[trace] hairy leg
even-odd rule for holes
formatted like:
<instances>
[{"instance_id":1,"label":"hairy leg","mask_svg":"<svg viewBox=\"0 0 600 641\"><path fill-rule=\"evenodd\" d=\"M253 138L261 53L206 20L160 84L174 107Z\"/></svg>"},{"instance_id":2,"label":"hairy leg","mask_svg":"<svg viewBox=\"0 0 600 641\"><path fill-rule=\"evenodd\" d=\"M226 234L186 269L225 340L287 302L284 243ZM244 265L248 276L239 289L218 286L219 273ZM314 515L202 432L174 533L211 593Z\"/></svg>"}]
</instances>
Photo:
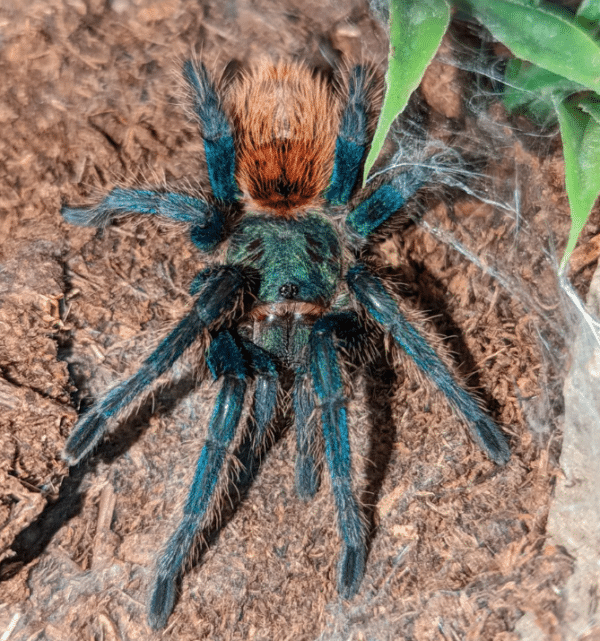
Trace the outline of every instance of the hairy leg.
<instances>
[{"instance_id":1,"label":"hairy leg","mask_svg":"<svg viewBox=\"0 0 600 641\"><path fill-rule=\"evenodd\" d=\"M340 127L336 143L334 166L329 186L324 195L327 200L333 204L344 204L348 202L358 179L358 175L369 139L367 128L368 124L369 88L372 79L372 75L367 67L358 65L352 69L349 80L347 104L342 113Z\"/></svg>"},{"instance_id":2,"label":"hairy leg","mask_svg":"<svg viewBox=\"0 0 600 641\"><path fill-rule=\"evenodd\" d=\"M315 408L313 392L309 385L309 375L303 371L299 371L296 375L293 391L293 402L297 443L297 454L295 470L295 485L297 495L303 500L308 500L314 496L320 484L320 479L317 461L317 436L318 422Z\"/></svg>"},{"instance_id":3,"label":"hairy leg","mask_svg":"<svg viewBox=\"0 0 600 641\"><path fill-rule=\"evenodd\" d=\"M183 520L169 540L157 566L155 581L150 601L148 619L150 625L155 631L165 626L174 606L177 580L188 557L198 531L203 528L218 483L224 471L230 445L236 433L242 412L246 388L246 366L242 352L228 332L223 331L211 343L207 360L210 369L215 379L223 379L208 429L208 434L197 463L196 470L184 508Z\"/></svg>"},{"instance_id":4,"label":"hairy leg","mask_svg":"<svg viewBox=\"0 0 600 641\"><path fill-rule=\"evenodd\" d=\"M244 437L236 453L240 464L237 480L237 484L242 487L250 482L255 472L261 451L264 447L268 430L274 416L278 399L279 383L279 378L275 362L267 352L250 341L243 339L242 344L244 356L252 366L255 381L252 411L253 427Z\"/></svg>"},{"instance_id":5,"label":"hairy leg","mask_svg":"<svg viewBox=\"0 0 600 641\"><path fill-rule=\"evenodd\" d=\"M369 272L365 266L357 264L348 271L347 278L351 290L355 295L358 301L379 324L392 335L395 340L413 360L419 368L444 394L454 409L462 415L469 425L474 439L493 461L499 464L505 464L510 456L510 451L505 437L498 426L481 408L479 402L456 381L450 370L414 326L410 324L401 312L396 302L386 289L381 280Z\"/></svg>"},{"instance_id":6,"label":"hairy leg","mask_svg":"<svg viewBox=\"0 0 600 641\"><path fill-rule=\"evenodd\" d=\"M144 391L148 391L154 381L167 372L182 355L208 328L212 326L228 311L236 306L245 284L245 279L242 273L235 268L224 266L207 270L206 276L193 309L159 345L155 351L146 359L138 371L131 377L114 387L82 416L74 427L65 445L63 456L70 465L76 464L86 456L102 438L112 420L119 417Z\"/></svg>"},{"instance_id":7,"label":"hairy leg","mask_svg":"<svg viewBox=\"0 0 600 641\"><path fill-rule=\"evenodd\" d=\"M344 395L341 371L334 335L346 333L348 327L357 326L357 316L352 312L339 312L324 316L315 323L309 340L309 358L310 370L315 393L319 404L326 455L337 510L338 526L343 543L338 569L338 591L343 598L349 599L357 592L364 574L366 555L365 528L359 506L352 488L351 456L347 424L346 399Z\"/></svg>"},{"instance_id":8,"label":"hairy leg","mask_svg":"<svg viewBox=\"0 0 600 641\"><path fill-rule=\"evenodd\" d=\"M346 219L346 224L350 230L359 236L365 238L375 231L407 202L422 187L429 183L436 181L455 186L462 184L459 179L461 173L440 154L431 156L419 162L411 163L410 168L396 175L388 182L383 184L379 187L349 213Z\"/></svg>"},{"instance_id":9,"label":"hairy leg","mask_svg":"<svg viewBox=\"0 0 600 641\"><path fill-rule=\"evenodd\" d=\"M201 125L206 159L211 186L215 197L226 202L234 202L239 194L235 176L235 149L231 126L225 113L222 108L216 89L205 67L201 64L197 66L190 61L185 61L183 68L183 75L192 90L194 108Z\"/></svg>"},{"instance_id":10,"label":"hairy leg","mask_svg":"<svg viewBox=\"0 0 600 641\"><path fill-rule=\"evenodd\" d=\"M115 188L97 205L86 207L73 207L63 206L61 212L65 220L71 224L81 226L100 227L106 225L114 218L128 214L154 215L189 224L192 241L203 251L210 251L222 240L224 221L223 216L216 208L205 201L187 195L167 192Z\"/></svg>"}]
</instances>

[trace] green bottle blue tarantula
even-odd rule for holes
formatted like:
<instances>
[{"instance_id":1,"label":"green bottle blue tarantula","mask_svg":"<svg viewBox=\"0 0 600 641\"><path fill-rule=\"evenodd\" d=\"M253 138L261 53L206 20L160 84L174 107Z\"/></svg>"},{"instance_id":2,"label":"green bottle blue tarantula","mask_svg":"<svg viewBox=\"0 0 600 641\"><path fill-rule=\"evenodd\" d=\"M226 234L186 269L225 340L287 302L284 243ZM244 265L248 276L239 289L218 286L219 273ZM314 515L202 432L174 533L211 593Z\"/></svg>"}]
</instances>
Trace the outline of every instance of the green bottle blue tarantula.
<instances>
[{"instance_id":1,"label":"green bottle blue tarantula","mask_svg":"<svg viewBox=\"0 0 600 641\"><path fill-rule=\"evenodd\" d=\"M340 89L298 63L263 64L241 75L221 91L203 66L186 62L183 71L201 129L213 198L205 200L178 193L115 188L95 207L62 208L64 219L76 225L99 226L123 214L153 215L188 224L192 242L207 255L223 247L224 264L213 264L199 273L191 283L192 308L131 377L112 388L76 423L63 452L69 465L83 460L140 395L149 392L193 344L220 387L180 524L167 543L157 564L149 608L149 623L154 630L164 627L173 609L177 585L198 533L204 528L243 429L253 432L244 436L254 454L262 446L274 416L282 382L289 380L297 441L295 487L300 499L310 499L319 487L319 444L323 443L336 509L341 545L336 586L346 600L358 592L364 572L367 549L365 527L352 479L344 376L348 356L355 354L367 362L372 331L387 335L443 393L452 407L469 424L472 436L494 462L504 465L510 453L504 434L451 371L448 357L429 345L422 331L409 322L392 290L363 260L365 242L398 212L408 198L435 175L434 163L421 163L381 185L361 201L354 196L377 110L378 82L368 65L351 67ZM246 426L240 425L245 402L253 408Z\"/></svg>"}]
</instances>

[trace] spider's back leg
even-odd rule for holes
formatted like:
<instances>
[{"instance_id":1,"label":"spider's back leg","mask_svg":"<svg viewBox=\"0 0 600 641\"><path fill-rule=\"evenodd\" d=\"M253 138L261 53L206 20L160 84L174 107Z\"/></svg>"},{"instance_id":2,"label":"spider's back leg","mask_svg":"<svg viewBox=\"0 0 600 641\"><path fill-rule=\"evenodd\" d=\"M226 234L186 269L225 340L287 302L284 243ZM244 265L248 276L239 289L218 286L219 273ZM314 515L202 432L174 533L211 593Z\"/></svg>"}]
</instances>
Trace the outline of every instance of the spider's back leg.
<instances>
[{"instance_id":1,"label":"spider's back leg","mask_svg":"<svg viewBox=\"0 0 600 641\"><path fill-rule=\"evenodd\" d=\"M233 202L237 199L239 192L235 177L235 148L232 130L213 82L203 64L196 65L190 61L185 61L182 74L192 90L194 108L202 128L202 134L210 182L215 197L226 202Z\"/></svg>"},{"instance_id":2,"label":"spider's back leg","mask_svg":"<svg viewBox=\"0 0 600 641\"><path fill-rule=\"evenodd\" d=\"M437 177L441 179L446 174L450 172L451 166L446 163L438 155L434 155L415 164L407 170L396 175L388 182L381 185L347 214L346 224L352 232L362 238L366 238L374 232L394 214L422 187L431 182ZM451 180L446 177L446 181Z\"/></svg>"},{"instance_id":3,"label":"spider's back leg","mask_svg":"<svg viewBox=\"0 0 600 641\"><path fill-rule=\"evenodd\" d=\"M358 180L358 176L369 140L370 111L372 106L374 89L374 79L372 70L363 65L357 65L351 70L348 83L348 96L346 104L342 112L340 126L336 142L334 166L329 185L323 196L332 204L346 204L350 198Z\"/></svg>"},{"instance_id":4,"label":"spider's back leg","mask_svg":"<svg viewBox=\"0 0 600 641\"><path fill-rule=\"evenodd\" d=\"M79 226L102 227L114 218L128 214L154 215L190 225L190 238L198 248L204 251L211 251L222 241L225 220L222 213L213 205L203 200L183 194L145 190L114 188L101 202L93 206L79 207L62 206L61 213L67 222Z\"/></svg>"}]
</instances>

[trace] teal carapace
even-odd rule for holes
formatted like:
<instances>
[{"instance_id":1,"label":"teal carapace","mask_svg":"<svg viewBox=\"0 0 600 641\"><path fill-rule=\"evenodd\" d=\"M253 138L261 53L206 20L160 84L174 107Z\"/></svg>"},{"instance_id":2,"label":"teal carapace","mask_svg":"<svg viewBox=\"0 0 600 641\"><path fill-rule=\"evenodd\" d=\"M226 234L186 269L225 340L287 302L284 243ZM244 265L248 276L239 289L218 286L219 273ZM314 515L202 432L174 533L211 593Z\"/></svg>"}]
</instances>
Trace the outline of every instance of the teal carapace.
<instances>
[{"instance_id":1,"label":"teal carapace","mask_svg":"<svg viewBox=\"0 0 600 641\"><path fill-rule=\"evenodd\" d=\"M315 212L301 215L297 218L275 218L271 216L256 214L247 214L235 229L231 237L227 257L227 263L253 267L261 277L258 297L260 303L272 303L291 298L300 301L314 302L323 305L330 303L334 297L342 272L342 249L334 225L323 216Z\"/></svg>"}]
</instances>

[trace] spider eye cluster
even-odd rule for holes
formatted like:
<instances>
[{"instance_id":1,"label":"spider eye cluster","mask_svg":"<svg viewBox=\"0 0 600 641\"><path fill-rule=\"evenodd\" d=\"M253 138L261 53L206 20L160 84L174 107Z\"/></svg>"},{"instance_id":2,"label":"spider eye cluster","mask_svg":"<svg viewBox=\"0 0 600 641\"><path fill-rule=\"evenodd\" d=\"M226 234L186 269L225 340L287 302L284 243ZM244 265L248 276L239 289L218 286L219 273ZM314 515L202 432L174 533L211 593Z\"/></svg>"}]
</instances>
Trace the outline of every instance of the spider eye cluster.
<instances>
[{"instance_id":1,"label":"spider eye cluster","mask_svg":"<svg viewBox=\"0 0 600 641\"><path fill-rule=\"evenodd\" d=\"M299 288L296 284L292 283L286 283L279 287L279 293L281 297L287 300L291 300L296 298L299 293Z\"/></svg>"}]
</instances>

